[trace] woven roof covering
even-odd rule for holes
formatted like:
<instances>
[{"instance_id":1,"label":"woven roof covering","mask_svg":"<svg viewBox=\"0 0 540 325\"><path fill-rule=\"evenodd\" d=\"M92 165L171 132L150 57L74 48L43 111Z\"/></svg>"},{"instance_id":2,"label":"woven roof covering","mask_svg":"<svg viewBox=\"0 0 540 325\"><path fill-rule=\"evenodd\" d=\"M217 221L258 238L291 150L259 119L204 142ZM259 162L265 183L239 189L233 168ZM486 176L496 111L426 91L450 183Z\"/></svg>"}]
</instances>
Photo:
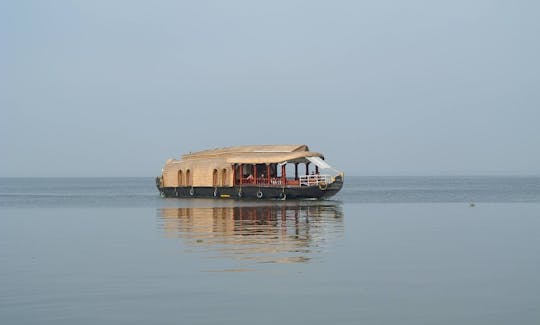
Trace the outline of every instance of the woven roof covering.
<instances>
[{"instance_id":1,"label":"woven roof covering","mask_svg":"<svg viewBox=\"0 0 540 325\"><path fill-rule=\"evenodd\" d=\"M311 162L314 156L324 158L322 154L315 152L311 152L306 145L248 145L214 149L196 152L183 155L181 160L171 159L167 160L162 172L163 182L163 186L216 186L219 182L220 186L234 186L235 164L265 164L294 163ZM216 172L220 175L216 180Z\"/></svg>"},{"instance_id":2,"label":"woven roof covering","mask_svg":"<svg viewBox=\"0 0 540 325\"><path fill-rule=\"evenodd\" d=\"M240 146L221 148L202 151L183 155L182 158L185 161L200 159L222 159L229 163L277 163L296 160L308 157L323 157L322 153L310 152L307 145L248 145L246 146Z\"/></svg>"}]
</instances>

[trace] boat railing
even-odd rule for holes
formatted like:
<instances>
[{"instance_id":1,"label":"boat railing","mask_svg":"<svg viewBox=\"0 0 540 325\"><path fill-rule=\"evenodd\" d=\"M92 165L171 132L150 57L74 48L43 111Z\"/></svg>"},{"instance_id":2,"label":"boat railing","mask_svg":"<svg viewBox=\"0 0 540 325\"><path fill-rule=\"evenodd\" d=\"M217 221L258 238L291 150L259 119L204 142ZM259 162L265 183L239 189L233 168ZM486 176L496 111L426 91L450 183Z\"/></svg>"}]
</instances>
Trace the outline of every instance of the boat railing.
<instances>
[{"instance_id":1,"label":"boat railing","mask_svg":"<svg viewBox=\"0 0 540 325\"><path fill-rule=\"evenodd\" d=\"M247 185L254 185L252 184L259 185L281 185L282 183L282 178L278 177L280 178L273 177L269 179L267 178L249 178L243 177L242 180L242 184ZM289 182L288 178L286 182Z\"/></svg>"},{"instance_id":2,"label":"boat railing","mask_svg":"<svg viewBox=\"0 0 540 325\"><path fill-rule=\"evenodd\" d=\"M329 175L313 174L315 175L307 175L301 176L299 177L300 185L301 186L308 186L317 185L321 183L325 183L327 184L331 182L331 176Z\"/></svg>"},{"instance_id":3,"label":"boat railing","mask_svg":"<svg viewBox=\"0 0 540 325\"><path fill-rule=\"evenodd\" d=\"M297 179L291 178L287 178L285 181L282 177L262 178L242 178L242 185L253 185L276 186L280 186L284 185L291 186L296 186L317 185L322 182L325 182L326 178L326 175L310 175L306 176L301 176ZM309 179L301 179L309 176ZM328 178L327 184L331 178Z\"/></svg>"}]
</instances>

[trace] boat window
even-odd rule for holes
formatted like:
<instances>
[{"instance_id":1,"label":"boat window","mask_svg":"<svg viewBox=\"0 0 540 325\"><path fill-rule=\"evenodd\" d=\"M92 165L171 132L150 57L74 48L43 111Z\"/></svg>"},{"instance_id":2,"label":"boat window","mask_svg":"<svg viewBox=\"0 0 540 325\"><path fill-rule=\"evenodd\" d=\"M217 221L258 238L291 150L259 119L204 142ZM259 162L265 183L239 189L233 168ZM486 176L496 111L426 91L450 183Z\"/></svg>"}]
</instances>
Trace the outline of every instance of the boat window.
<instances>
[{"instance_id":1,"label":"boat window","mask_svg":"<svg viewBox=\"0 0 540 325\"><path fill-rule=\"evenodd\" d=\"M253 172L253 165L249 164L243 164L242 176L245 178L246 178L251 174L252 176Z\"/></svg>"},{"instance_id":2,"label":"boat window","mask_svg":"<svg viewBox=\"0 0 540 325\"><path fill-rule=\"evenodd\" d=\"M284 166L286 166L286 175L288 179L294 179L295 177L295 164L293 163L288 163Z\"/></svg>"},{"instance_id":3,"label":"boat window","mask_svg":"<svg viewBox=\"0 0 540 325\"><path fill-rule=\"evenodd\" d=\"M282 165L280 164L276 164L275 169L275 174L277 178L281 178L282 176Z\"/></svg>"},{"instance_id":4,"label":"boat window","mask_svg":"<svg viewBox=\"0 0 540 325\"><path fill-rule=\"evenodd\" d=\"M256 167L256 173L258 178L263 178L267 177L267 171L266 164L257 164Z\"/></svg>"},{"instance_id":5,"label":"boat window","mask_svg":"<svg viewBox=\"0 0 540 325\"><path fill-rule=\"evenodd\" d=\"M182 186L183 184L183 174L182 170L179 170L178 173L178 186Z\"/></svg>"},{"instance_id":6,"label":"boat window","mask_svg":"<svg viewBox=\"0 0 540 325\"><path fill-rule=\"evenodd\" d=\"M218 171L219 170L215 169L213 171L213 179L212 177L213 182L213 186L218 186Z\"/></svg>"},{"instance_id":7,"label":"boat window","mask_svg":"<svg viewBox=\"0 0 540 325\"><path fill-rule=\"evenodd\" d=\"M190 169L186 170L186 184L187 186L191 186L192 184L192 177Z\"/></svg>"},{"instance_id":8,"label":"boat window","mask_svg":"<svg viewBox=\"0 0 540 325\"><path fill-rule=\"evenodd\" d=\"M227 171L228 170L224 169L222 171L222 180L221 182L222 186L226 186L227 184Z\"/></svg>"}]
</instances>

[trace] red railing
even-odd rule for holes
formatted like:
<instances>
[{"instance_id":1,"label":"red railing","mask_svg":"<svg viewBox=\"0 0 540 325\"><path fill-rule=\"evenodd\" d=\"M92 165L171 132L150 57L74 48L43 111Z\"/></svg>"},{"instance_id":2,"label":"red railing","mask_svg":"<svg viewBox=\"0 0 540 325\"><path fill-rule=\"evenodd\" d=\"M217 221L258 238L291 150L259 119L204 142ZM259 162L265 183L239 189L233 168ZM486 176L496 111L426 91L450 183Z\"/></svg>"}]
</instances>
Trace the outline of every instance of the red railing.
<instances>
[{"instance_id":1,"label":"red railing","mask_svg":"<svg viewBox=\"0 0 540 325\"><path fill-rule=\"evenodd\" d=\"M250 178L242 178L242 182L241 180L242 185L259 185L274 186L278 186L283 185L283 179L281 178L274 178L276 177L268 179L269 178L256 178L258 179ZM288 179L286 179L286 185L300 185L300 181L292 178Z\"/></svg>"}]
</instances>

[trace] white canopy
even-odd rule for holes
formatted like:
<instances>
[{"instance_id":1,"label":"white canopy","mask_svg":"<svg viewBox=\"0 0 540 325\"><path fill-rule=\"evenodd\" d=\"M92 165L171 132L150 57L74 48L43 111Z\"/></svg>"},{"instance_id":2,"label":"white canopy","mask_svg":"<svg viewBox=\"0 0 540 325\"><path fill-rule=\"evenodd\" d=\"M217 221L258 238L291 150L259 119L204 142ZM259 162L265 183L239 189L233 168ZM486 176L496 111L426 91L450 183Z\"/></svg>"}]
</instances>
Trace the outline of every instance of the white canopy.
<instances>
[{"instance_id":1,"label":"white canopy","mask_svg":"<svg viewBox=\"0 0 540 325\"><path fill-rule=\"evenodd\" d=\"M306 157L310 162L314 164L320 168L325 169L331 169L332 167L327 163L319 157Z\"/></svg>"}]
</instances>

